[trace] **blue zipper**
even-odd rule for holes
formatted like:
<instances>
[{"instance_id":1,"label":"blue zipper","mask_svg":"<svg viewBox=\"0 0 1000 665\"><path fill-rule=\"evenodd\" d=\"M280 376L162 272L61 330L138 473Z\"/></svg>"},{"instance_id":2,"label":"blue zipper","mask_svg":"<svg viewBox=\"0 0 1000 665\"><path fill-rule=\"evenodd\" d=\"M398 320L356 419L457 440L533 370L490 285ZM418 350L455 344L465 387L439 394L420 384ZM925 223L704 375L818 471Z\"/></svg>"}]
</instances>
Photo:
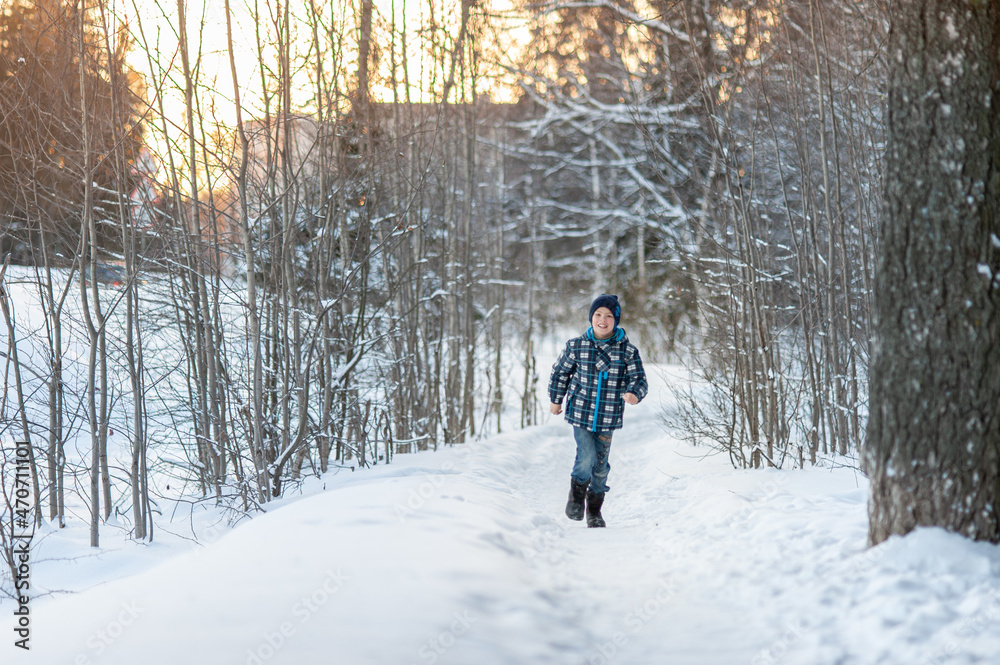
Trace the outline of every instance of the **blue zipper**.
<instances>
[{"instance_id":1,"label":"blue zipper","mask_svg":"<svg viewBox=\"0 0 1000 665\"><path fill-rule=\"evenodd\" d=\"M592 431L596 432L597 430L598 416L600 408L603 391L603 385L605 380L610 374L606 371L599 373L599 377L595 407L592 422Z\"/></svg>"}]
</instances>

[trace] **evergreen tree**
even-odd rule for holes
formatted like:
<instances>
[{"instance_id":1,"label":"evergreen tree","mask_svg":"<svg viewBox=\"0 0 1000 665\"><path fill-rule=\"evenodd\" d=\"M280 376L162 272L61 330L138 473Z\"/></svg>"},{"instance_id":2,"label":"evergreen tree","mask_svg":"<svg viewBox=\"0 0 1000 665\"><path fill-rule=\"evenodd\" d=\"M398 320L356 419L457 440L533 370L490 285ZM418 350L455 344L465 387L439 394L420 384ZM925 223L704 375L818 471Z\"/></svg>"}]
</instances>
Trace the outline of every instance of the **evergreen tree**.
<instances>
[{"instance_id":1,"label":"evergreen tree","mask_svg":"<svg viewBox=\"0 0 1000 665\"><path fill-rule=\"evenodd\" d=\"M124 28L105 41L94 7L55 0L12 0L0 17L0 251L17 250L13 260L30 264L44 230L51 255L68 262L76 252L83 198L83 152L89 149L94 166L91 177L96 186L95 213L101 222L116 218L115 207L118 193L128 197L138 179L134 169L115 169L116 162L134 165L141 145L141 133L137 123L139 79L124 61L129 42ZM120 247L120 232L108 224L99 224L98 243L105 250ZM83 145L80 82L86 82L90 145ZM112 159L115 149L126 152L126 160ZM124 139L116 143L115 134Z\"/></svg>"}]
</instances>

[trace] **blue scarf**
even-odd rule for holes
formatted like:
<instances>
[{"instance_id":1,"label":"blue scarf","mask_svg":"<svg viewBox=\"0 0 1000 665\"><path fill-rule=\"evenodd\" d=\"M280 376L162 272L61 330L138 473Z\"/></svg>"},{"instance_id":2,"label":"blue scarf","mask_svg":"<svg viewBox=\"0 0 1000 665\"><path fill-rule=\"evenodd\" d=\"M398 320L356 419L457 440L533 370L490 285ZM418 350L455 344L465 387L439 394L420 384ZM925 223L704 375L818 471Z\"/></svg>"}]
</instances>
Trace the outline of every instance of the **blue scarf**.
<instances>
[{"instance_id":1,"label":"blue scarf","mask_svg":"<svg viewBox=\"0 0 1000 665\"><path fill-rule=\"evenodd\" d=\"M622 328L616 327L611 337L604 339L598 339L594 334L592 325L586 332L585 337L589 340L598 344L604 344L612 342L620 342L625 338L625 334Z\"/></svg>"},{"instance_id":2,"label":"blue scarf","mask_svg":"<svg viewBox=\"0 0 1000 665\"><path fill-rule=\"evenodd\" d=\"M610 358L604 350L605 346L610 343L618 343L625 339L625 335L624 331L616 326L612 335L606 339L597 339L591 326L587 331L585 337L590 341L595 343L598 347L597 351L598 357L594 364L596 368L603 368L598 370L598 383L596 391L596 398L593 415L592 424L593 431L597 431L599 414L603 395L603 391L604 385L608 378L609 374L607 370L610 366Z\"/></svg>"}]
</instances>

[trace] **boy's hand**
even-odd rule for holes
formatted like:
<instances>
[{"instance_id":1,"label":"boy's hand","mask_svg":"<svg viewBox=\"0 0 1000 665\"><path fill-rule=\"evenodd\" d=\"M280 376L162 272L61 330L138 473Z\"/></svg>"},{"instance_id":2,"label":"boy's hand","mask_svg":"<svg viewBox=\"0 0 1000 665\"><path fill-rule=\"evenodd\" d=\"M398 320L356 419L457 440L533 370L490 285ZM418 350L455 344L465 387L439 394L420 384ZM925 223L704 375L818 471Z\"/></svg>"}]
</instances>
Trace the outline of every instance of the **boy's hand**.
<instances>
[{"instance_id":1,"label":"boy's hand","mask_svg":"<svg viewBox=\"0 0 1000 665\"><path fill-rule=\"evenodd\" d=\"M550 412L554 415L558 415L562 413L562 404L550 403Z\"/></svg>"},{"instance_id":2,"label":"boy's hand","mask_svg":"<svg viewBox=\"0 0 1000 665\"><path fill-rule=\"evenodd\" d=\"M626 403L630 405L636 405L639 401L638 397L634 394L629 392L624 395L624 399Z\"/></svg>"}]
</instances>

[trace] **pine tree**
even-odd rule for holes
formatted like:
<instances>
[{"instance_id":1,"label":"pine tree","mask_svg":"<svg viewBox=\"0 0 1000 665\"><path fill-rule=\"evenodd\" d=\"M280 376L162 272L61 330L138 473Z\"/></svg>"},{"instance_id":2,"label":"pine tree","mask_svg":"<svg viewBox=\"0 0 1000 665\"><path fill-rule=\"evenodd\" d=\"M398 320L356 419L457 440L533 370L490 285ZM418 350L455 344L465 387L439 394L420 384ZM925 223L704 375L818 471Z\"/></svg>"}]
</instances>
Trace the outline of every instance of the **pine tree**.
<instances>
[{"instance_id":1,"label":"pine tree","mask_svg":"<svg viewBox=\"0 0 1000 665\"><path fill-rule=\"evenodd\" d=\"M86 62L91 154L100 159L92 175L98 194L94 204L98 219L115 218L116 196L110 192L131 192L137 178L133 168L121 173L115 162L134 164L141 146L141 132L137 122L139 79L124 62L128 42L123 31L116 35L120 49L108 54L93 7L53 0L12 0L0 15L0 221L6 240L0 240L0 250L19 248L15 261L32 263L31 250L39 245L41 226L46 228L50 254L68 259L75 254L79 236L80 206L83 202L82 153L86 149L82 142L79 67L81 11L84 12ZM98 240L102 248L117 248L120 244L120 231L102 223ZM125 160L112 159L114 149L127 152ZM125 139L116 143L115 134Z\"/></svg>"}]
</instances>

